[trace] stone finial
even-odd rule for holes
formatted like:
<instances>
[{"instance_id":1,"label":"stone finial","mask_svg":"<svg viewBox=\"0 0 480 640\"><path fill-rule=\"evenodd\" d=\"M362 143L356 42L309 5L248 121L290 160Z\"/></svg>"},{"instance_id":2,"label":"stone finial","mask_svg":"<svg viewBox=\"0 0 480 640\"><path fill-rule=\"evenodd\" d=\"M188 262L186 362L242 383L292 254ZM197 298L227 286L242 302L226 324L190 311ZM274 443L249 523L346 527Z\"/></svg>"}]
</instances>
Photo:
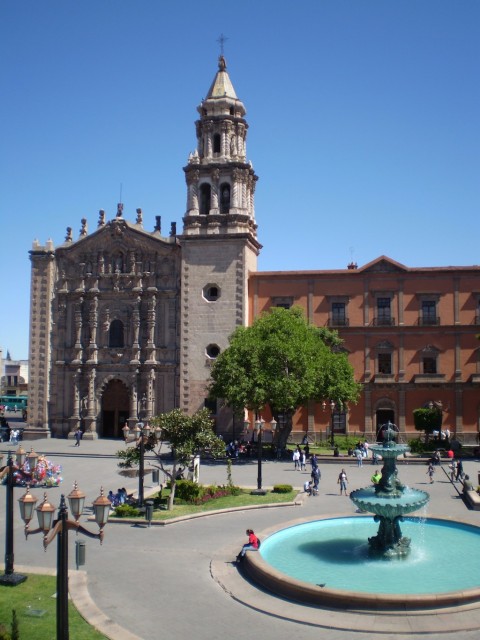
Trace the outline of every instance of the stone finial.
<instances>
[{"instance_id":1,"label":"stone finial","mask_svg":"<svg viewBox=\"0 0 480 640\"><path fill-rule=\"evenodd\" d=\"M88 233L88 225L87 220L86 218L82 218L81 221L81 226L82 224L80 231L80 236L86 236Z\"/></svg>"},{"instance_id":2,"label":"stone finial","mask_svg":"<svg viewBox=\"0 0 480 640\"><path fill-rule=\"evenodd\" d=\"M72 242L73 240L72 228L71 227L67 227L66 230L65 242Z\"/></svg>"},{"instance_id":3,"label":"stone finial","mask_svg":"<svg viewBox=\"0 0 480 640\"><path fill-rule=\"evenodd\" d=\"M98 227L104 226L105 224L105 212L102 208L99 212Z\"/></svg>"},{"instance_id":4,"label":"stone finial","mask_svg":"<svg viewBox=\"0 0 480 640\"><path fill-rule=\"evenodd\" d=\"M161 216L158 215L154 217L156 221L154 231L157 232L161 233Z\"/></svg>"},{"instance_id":5,"label":"stone finial","mask_svg":"<svg viewBox=\"0 0 480 640\"><path fill-rule=\"evenodd\" d=\"M171 222L171 225L170 236L176 236L177 232L177 227L176 222Z\"/></svg>"},{"instance_id":6,"label":"stone finial","mask_svg":"<svg viewBox=\"0 0 480 640\"><path fill-rule=\"evenodd\" d=\"M118 203L117 206L117 211L116 216L117 218L121 218L123 215L123 203Z\"/></svg>"},{"instance_id":7,"label":"stone finial","mask_svg":"<svg viewBox=\"0 0 480 640\"><path fill-rule=\"evenodd\" d=\"M143 225L143 215L142 210L141 208L137 208L136 211L137 216L136 217L136 224L141 225Z\"/></svg>"}]
</instances>

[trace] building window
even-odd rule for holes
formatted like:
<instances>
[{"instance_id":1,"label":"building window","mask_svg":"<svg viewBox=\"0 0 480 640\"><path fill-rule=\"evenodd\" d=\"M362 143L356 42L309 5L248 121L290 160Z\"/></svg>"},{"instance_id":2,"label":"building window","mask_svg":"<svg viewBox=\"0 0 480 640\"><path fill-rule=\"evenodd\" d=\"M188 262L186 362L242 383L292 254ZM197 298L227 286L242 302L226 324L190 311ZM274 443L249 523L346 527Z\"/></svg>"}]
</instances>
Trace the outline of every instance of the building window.
<instances>
[{"instance_id":1,"label":"building window","mask_svg":"<svg viewBox=\"0 0 480 640\"><path fill-rule=\"evenodd\" d=\"M347 326L348 322L346 314L346 304L343 302L333 302L331 310L331 324L334 326Z\"/></svg>"},{"instance_id":2,"label":"building window","mask_svg":"<svg viewBox=\"0 0 480 640\"><path fill-rule=\"evenodd\" d=\"M431 375L435 375L439 373L438 359L439 353L438 349L432 345L427 345L421 352L421 358L422 370L423 374Z\"/></svg>"},{"instance_id":3,"label":"building window","mask_svg":"<svg viewBox=\"0 0 480 640\"><path fill-rule=\"evenodd\" d=\"M437 358L432 356L424 356L423 359L423 373L426 374L437 374Z\"/></svg>"},{"instance_id":4,"label":"building window","mask_svg":"<svg viewBox=\"0 0 480 640\"><path fill-rule=\"evenodd\" d=\"M376 325L381 326L388 326L393 324L393 320L391 314L391 297L377 297L377 306Z\"/></svg>"},{"instance_id":5,"label":"building window","mask_svg":"<svg viewBox=\"0 0 480 640\"><path fill-rule=\"evenodd\" d=\"M293 297L275 297L273 298L272 299L272 306L280 308L289 309L293 306L293 301L294 303Z\"/></svg>"},{"instance_id":6,"label":"building window","mask_svg":"<svg viewBox=\"0 0 480 640\"><path fill-rule=\"evenodd\" d=\"M221 151L221 139L220 134L216 133L213 138L213 152L219 154Z\"/></svg>"},{"instance_id":7,"label":"building window","mask_svg":"<svg viewBox=\"0 0 480 640\"><path fill-rule=\"evenodd\" d=\"M223 214L229 213L230 207L231 206L230 201L230 185L227 183L223 183L220 187L220 212Z\"/></svg>"},{"instance_id":8,"label":"building window","mask_svg":"<svg viewBox=\"0 0 480 640\"><path fill-rule=\"evenodd\" d=\"M211 186L207 183L203 183L200 187L200 215L208 215L210 211L211 205Z\"/></svg>"},{"instance_id":9,"label":"building window","mask_svg":"<svg viewBox=\"0 0 480 640\"><path fill-rule=\"evenodd\" d=\"M436 300L423 300L421 304L421 324L425 326L426 325L435 325L439 324L437 316L436 305Z\"/></svg>"},{"instance_id":10,"label":"building window","mask_svg":"<svg viewBox=\"0 0 480 640\"><path fill-rule=\"evenodd\" d=\"M203 298L209 302L213 302L217 300L220 296L220 288L215 284L207 284L203 289Z\"/></svg>"},{"instance_id":11,"label":"building window","mask_svg":"<svg viewBox=\"0 0 480 640\"><path fill-rule=\"evenodd\" d=\"M220 353L220 348L215 344L209 344L206 349L206 354L208 358L212 359L216 359Z\"/></svg>"},{"instance_id":12,"label":"building window","mask_svg":"<svg viewBox=\"0 0 480 640\"><path fill-rule=\"evenodd\" d=\"M378 373L381 374L388 375L392 374L392 354L384 352L382 353L378 353L377 359L378 365Z\"/></svg>"},{"instance_id":13,"label":"building window","mask_svg":"<svg viewBox=\"0 0 480 640\"><path fill-rule=\"evenodd\" d=\"M124 348L124 328L123 324L121 320L116 319L112 321L110 325L109 332L109 348Z\"/></svg>"},{"instance_id":14,"label":"building window","mask_svg":"<svg viewBox=\"0 0 480 640\"><path fill-rule=\"evenodd\" d=\"M216 399L206 398L204 400L204 406L210 413L215 415L217 412L217 403Z\"/></svg>"}]
</instances>

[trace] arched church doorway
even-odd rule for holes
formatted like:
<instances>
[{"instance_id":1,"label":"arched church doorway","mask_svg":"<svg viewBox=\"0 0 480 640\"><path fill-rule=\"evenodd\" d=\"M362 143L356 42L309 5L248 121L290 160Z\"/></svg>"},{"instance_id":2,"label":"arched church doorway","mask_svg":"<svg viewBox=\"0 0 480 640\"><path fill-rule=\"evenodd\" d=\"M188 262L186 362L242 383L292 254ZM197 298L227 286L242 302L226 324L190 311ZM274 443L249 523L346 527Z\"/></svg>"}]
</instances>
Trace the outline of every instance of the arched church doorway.
<instances>
[{"instance_id":1,"label":"arched church doorway","mask_svg":"<svg viewBox=\"0 0 480 640\"><path fill-rule=\"evenodd\" d=\"M376 410L376 440L381 442L382 438L381 430L382 426L388 422L395 424L395 413L394 409L386 408L380 408Z\"/></svg>"},{"instance_id":2,"label":"arched church doorway","mask_svg":"<svg viewBox=\"0 0 480 640\"><path fill-rule=\"evenodd\" d=\"M101 401L101 430L100 435L103 437L123 437L122 429L129 417L129 396L128 389L121 380L115 379L108 383L103 393Z\"/></svg>"}]
</instances>

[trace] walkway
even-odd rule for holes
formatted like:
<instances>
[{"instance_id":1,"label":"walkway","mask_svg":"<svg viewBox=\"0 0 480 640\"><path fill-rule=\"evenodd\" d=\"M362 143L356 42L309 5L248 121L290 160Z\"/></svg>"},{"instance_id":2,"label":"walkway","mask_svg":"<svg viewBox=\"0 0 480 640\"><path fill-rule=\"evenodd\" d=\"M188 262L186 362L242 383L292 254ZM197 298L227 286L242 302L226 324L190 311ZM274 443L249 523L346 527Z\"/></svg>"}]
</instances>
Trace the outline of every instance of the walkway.
<instances>
[{"instance_id":1,"label":"walkway","mask_svg":"<svg viewBox=\"0 0 480 640\"><path fill-rule=\"evenodd\" d=\"M151 639L159 636L177 638L251 640L252 634L265 640L351 640L370 640L373 633L384 639L408 637L414 640L434 631L427 615L414 633L409 633L407 616L400 627L395 617L386 618L358 616L297 606L266 594L242 579L229 562L244 541L244 532L247 526L259 531L300 518L330 513L352 514L355 509L349 499L339 496L336 481L340 467L345 466L350 481L349 490L369 484L373 467L369 464L357 469L356 462L340 458L336 464L323 464L319 498L307 498L303 506L243 511L196 519L165 527L132 526L127 524L108 524L103 547L91 539L87 541L88 592L95 605L98 620L105 616L111 621L109 636L118 640ZM101 483L108 489L126 485L128 490L136 490L136 481L119 477L114 451L124 445L118 441L83 442L77 449L71 441L51 439L23 443L27 452L32 444L37 453L43 453L64 466L63 492L68 493L75 479L91 500L97 497ZM439 469L434 485L429 485L425 466L403 463L398 474L405 483L428 490L431 496L429 515L446 515L480 525L480 513L467 510L455 489ZM21 519L15 513L15 557L17 569L22 565L55 568L56 556L54 549L43 552L40 539L23 540ZM277 483L289 483L300 488L310 472L296 472L291 462L268 462L263 465L264 486L269 487ZM233 465L233 480L237 485L256 486L257 462ZM202 464L200 480L204 483L227 483L225 464ZM466 610L455 634L456 640L476 640L479 631L468 631L470 622L477 616ZM75 587L74 582L82 581L84 573L75 571L79 578L71 584L75 602L88 602L85 584ZM464 466L472 479L476 480L479 463L471 461ZM462 550L447 550L446 564L454 571L454 555ZM49 489L49 496L54 505L60 499L60 489ZM0 490L0 513L4 512L5 492ZM0 453L12 448L3 442ZM4 545L4 531L0 531L0 545ZM16 499L24 490L16 489ZM42 491L33 491L40 499Z\"/></svg>"}]
</instances>

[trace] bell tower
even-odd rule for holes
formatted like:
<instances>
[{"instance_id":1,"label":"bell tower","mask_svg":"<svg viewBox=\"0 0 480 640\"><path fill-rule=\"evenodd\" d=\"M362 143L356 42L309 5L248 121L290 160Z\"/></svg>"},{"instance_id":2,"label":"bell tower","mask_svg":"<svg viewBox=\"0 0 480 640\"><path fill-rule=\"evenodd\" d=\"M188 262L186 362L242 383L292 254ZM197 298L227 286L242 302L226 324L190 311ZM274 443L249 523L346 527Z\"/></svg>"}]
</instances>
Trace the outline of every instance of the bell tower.
<instances>
[{"instance_id":1,"label":"bell tower","mask_svg":"<svg viewBox=\"0 0 480 640\"><path fill-rule=\"evenodd\" d=\"M226 60L220 55L217 73L207 95L198 108L200 118L196 123L197 149L189 155L188 164L185 168L187 187L187 210L184 220L184 235L192 235L226 233L232 234L249 232L256 237L254 205L254 192L257 179L251 163L246 160L246 141L248 125L244 118L246 111L242 102L238 99L226 69Z\"/></svg>"},{"instance_id":2,"label":"bell tower","mask_svg":"<svg viewBox=\"0 0 480 640\"><path fill-rule=\"evenodd\" d=\"M246 109L237 96L228 73L225 58L221 55L218 62L218 70L205 98L198 107L199 119L196 123L197 148L189 157L185 172L187 188L187 210L183 219L182 252L182 309L180 387L180 407L191 413L205 406L210 367L219 353L228 347L228 338L237 326L248 324L248 274L257 270L257 259L261 246L258 242L255 218L254 195L257 178L251 162L247 162L246 145L248 125L245 119ZM232 413L229 409L218 410L211 408L216 417L217 432L227 436L232 429Z\"/></svg>"}]
</instances>

